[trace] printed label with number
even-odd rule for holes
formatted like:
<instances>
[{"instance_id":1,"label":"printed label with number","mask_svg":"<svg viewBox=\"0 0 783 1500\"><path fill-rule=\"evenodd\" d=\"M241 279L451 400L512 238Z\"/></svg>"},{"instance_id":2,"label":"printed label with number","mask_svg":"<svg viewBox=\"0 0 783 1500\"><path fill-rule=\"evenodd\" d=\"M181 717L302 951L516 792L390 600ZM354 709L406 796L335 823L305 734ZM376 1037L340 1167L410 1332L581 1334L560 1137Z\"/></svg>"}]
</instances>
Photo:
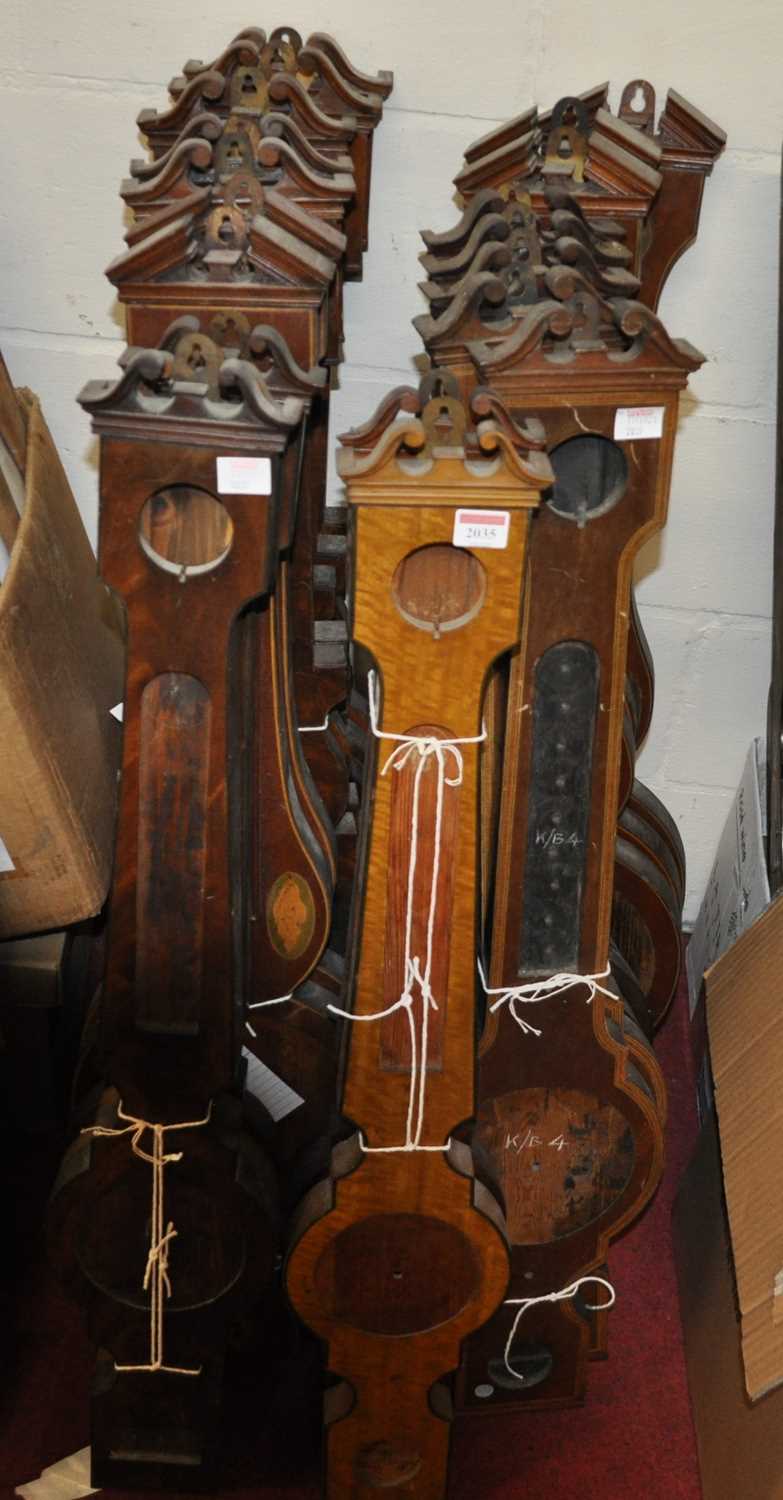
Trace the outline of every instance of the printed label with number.
<instances>
[{"instance_id":1,"label":"printed label with number","mask_svg":"<svg viewBox=\"0 0 783 1500\"><path fill-rule=\"evenodd\" d=\"M509 538L510 513L506 511L494 511L458 509L455 514L452 540L454 545L481 548L506 549Z\"/></svg>"}]
</instances>

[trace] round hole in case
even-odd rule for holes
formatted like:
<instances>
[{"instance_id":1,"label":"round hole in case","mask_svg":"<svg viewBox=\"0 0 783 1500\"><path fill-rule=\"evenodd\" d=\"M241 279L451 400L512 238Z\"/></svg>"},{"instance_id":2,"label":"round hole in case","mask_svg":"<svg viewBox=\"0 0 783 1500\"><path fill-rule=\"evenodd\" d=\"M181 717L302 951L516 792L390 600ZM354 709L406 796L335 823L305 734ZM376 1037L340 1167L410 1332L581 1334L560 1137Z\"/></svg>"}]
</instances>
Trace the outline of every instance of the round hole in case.
<instances>
[{"instance_id":1,"label":"round hole in case","mask_svg":"<svg viewBox=\"0 0 783 1500\"><path fill-rule=\"evenodd\" d=\"M592 433L571 438L558 445L550 455L555 481L549 500L549 506L558 515L582 525L612 509L625 492L628 480L628 464L622 448L615 442L601 435Z\"/></svg>"},{"instance_id":2,"label":"round hole in case","mask_svg":"<svg viewBox=\"0 0 783 1500\"><path fill-rule=\"evenodd\" d=\"M233 523L224 506L206 491L186 485L173 485L154 494L144 503L139 521L138 536L143 551L158 568L184 578L209 572L223 562L230 550L233 538Z\"/></svg>"},{"instance_id":3,"label":"round hole in case","mask_svg":"<svg viewBox=\"0 0 783 1500\"><path fill-rule=\"evenodd\" d=\"M470 551L447 543L435 543L416 549L403 558L396 568L392 582L393 597L400 613L409 623L436 636L463 626L477 615L483 603L486 590L486 575L483 565Z\"/></svg>"}]
</instances>

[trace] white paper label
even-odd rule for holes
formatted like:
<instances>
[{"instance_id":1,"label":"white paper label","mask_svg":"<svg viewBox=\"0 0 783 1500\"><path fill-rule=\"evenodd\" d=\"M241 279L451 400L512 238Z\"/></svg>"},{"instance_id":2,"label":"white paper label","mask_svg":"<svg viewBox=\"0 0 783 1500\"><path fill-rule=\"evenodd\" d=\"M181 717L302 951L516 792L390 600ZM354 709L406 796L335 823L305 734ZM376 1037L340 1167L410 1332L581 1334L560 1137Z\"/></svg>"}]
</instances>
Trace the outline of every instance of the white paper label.
<instances>
[{"instance_id":1,"label":"white paper label","mask_svg":"<svg viewBox=\"0 0 783 1500\"><path fill-rule=\"evenodd\" d=\"M87 1447L44 1469L38 1479L18 1486L14 1493L23 1500L79 1500L99 1492L90 1486L91 1449Z\"/></svg>"},{"instance_id":2,"label":"white paper label","mask_svg":"<svg viewBox=\"0 0 783 1500\"><path fill-rule=\"evenodd\" d=\"M257 1098L267 1110L274 1121L278 1122L299 1107L305 1102L303 1098L262 1062L251 1053L248 1048L242 1047L242 1055L247 1064L246 1089Z\"/></svg>"},{"instance_id":3,"label":"white paper label","mask_svg":"<svg viewBox=\"0 0 783 1500\"><path fill-rule=\"evenodd\" d=\"M271 495L271 460L265 457L243 456L219 457L217 459L217 488L219 494L234 494L266 496Z\"/></svg>"},{"instance_id":4,"label":"white paper label","mask_svg":"<svg viewBox=\"0 0 783 1500\"><path fill-rule=\"evenodd\" d=\"M624 441L651 439L658 439L662 436L664 412L664 407L637 407L618 409L615 416L614 433L615 440Z\"/></svg>"},{"instance_id":5,"label":"white paper label","mask_svg":"<svg viewBox=\"0 0 783 1500\"><path fill-rule=\"evenodd\" d=\"M15 870L15 866L7 848L0 836L0 873L7 873Z\"/></svg>"},{"instance_id":6,"label":"white paper label","mask_svg":"<svg viewBox=\"0 0 783 1500\"><path fill-rule=\"evenodd\" d=\"M458 509L455 514L452 541L454 545L475 548L505 549L508 544L510 520L510 513L506 511L497 511Z\"/></svg>"}]
</instances>

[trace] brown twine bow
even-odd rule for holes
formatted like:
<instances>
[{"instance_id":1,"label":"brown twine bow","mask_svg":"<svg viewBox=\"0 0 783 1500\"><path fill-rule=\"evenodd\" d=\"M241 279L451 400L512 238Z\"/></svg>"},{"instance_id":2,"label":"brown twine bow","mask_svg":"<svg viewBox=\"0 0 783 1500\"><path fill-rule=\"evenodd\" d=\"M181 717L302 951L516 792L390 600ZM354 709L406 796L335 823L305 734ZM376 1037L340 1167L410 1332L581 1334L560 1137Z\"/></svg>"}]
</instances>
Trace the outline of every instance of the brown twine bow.
<instances>
[{"instance_id":1,"label":"brown twine bow","mask_svg":"<svg viewBox=\"0 0 783 1500\"><path fill-rule=\"evenodd\" d=\"M163 1372L191 1376L200 1375L202 1366L192 1370L164 1364L164 1303L172 1294L169 1266L170 1244L178 1234L171 1220L164 1229L164 1172L168 1165L181 1161L184 1152L165 1152L165 1134L169 1131L192 1129L206 1125L211 1117L212 1105L203 1119L166 1125L144 1120L126 1113L119 1102L117 1116L128 1123L124 1126L115 1128L99 1126L89 1127L81 1133L108 1138L130 1135L131 1150L135 1156L152 1166L152 1195L150 1244L142 1286L150 1295L150 1360L148 1364L114 1364L117 1372ZM145 1151L141 1143L147 1130L152 1135L152 1152Z\"/></svg>"}]
</instances>

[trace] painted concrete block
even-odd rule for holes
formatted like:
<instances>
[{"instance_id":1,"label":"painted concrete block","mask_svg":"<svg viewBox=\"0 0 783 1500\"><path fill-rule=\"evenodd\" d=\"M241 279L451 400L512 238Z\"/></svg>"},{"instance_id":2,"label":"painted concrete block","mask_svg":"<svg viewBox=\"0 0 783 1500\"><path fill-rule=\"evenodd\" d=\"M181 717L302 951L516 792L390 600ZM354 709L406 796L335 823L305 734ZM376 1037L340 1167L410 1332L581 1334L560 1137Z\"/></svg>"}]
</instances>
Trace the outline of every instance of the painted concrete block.
<instances>
[{"instance_id":1,"label":"painted concrete block","mask_svg":"<svg viewBox=\"0 0 783 1500\"><path fill-rule=\"evenodd\" d=\"M691 409L681 424L676 444L668 522L661 536L650 540L637 562L638 597L641 604L679 607L686 610L726 611L763 617L771 612L775 428L765 421L737 420Z\"/></svg>"},{"instance_id":2,"label":"painted concrete block","mask_svg":"<svg viewBox=\"0 0 783 1500\"><path fill-rule=\"evenodd\" d=\"M756 622L726 615L703 626L687 663L688 677L681 685L673 724L667 742L662 771L667 780L736 789L749 743L754 736L765 733L767 699L770 671L770 630L767 622Z\"/></svg>"}]
</instances>

